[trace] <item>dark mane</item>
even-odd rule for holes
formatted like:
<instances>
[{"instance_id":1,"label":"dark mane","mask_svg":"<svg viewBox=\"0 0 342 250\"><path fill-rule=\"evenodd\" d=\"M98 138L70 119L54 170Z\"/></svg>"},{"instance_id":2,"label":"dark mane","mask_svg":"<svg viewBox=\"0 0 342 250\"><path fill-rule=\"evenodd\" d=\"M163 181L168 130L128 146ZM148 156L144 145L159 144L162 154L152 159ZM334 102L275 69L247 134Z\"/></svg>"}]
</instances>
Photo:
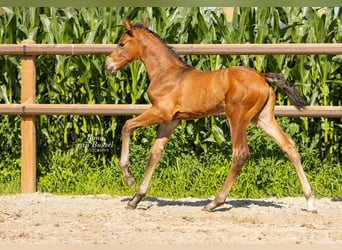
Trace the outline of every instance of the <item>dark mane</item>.
<instances>
[{"instance_id":1,"label":"dark mane","mask_svg":"<svg viewBox=\"0 0 342 250\"><path fill-rule=\"evenodd\" d=\"M173 48L168 45L166 41L159 37L160 36L151 30L145 27L141 24L137 24L133 26L140 29L141 29L151 34L161 42L167 49L169 53L183 64L184 66L191 67L190 65L189 65L185 62L183 60L173 49Z\"/></svg>"}]
</instances>

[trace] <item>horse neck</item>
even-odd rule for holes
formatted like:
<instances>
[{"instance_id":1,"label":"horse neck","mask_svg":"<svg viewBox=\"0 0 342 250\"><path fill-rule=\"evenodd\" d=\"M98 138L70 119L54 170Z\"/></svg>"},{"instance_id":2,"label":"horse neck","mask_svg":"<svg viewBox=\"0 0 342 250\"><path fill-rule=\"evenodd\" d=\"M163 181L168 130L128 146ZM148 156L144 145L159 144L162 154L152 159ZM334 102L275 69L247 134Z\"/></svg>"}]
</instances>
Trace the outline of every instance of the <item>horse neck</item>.
<instances>
[{"instance_id":1,"label":"horse neck","mask_svg":"<svg viewBox=\"0 0 342 250\"><path fill-rule=\"evenodd\" d=\"M172 55L167 47L155 37L150 37L147 39L143 38L144 44L144 49L141 58L147 70L149 77L151 80L158 75L171 69L175 69L177 67L185 67L179 59Z\"/></svg>"}]
</instances>

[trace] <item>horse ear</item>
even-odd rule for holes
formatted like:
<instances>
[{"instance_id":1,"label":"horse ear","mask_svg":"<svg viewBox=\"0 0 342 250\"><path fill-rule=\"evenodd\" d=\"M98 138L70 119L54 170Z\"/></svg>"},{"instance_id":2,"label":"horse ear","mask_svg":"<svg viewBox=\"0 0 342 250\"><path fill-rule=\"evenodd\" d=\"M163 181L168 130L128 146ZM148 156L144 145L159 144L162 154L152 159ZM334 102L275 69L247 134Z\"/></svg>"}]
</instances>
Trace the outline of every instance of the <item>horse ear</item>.
<instances>
[{"instance_id":1,"label":"horse ear","mask_svg":"<svg viewBox=\"0 0 342 250\"><path fill-rule=\"evenodd\" d=\"M144 27L147 28L148 28L149 24L149 22L148 18L145 18L143 24Z\"/></svg>"},{"instance_id":2,"label":"horse ear","mask_svg":"<svg viewBox=\"0 0 342 250\"><path fill-rule=\"evenodd\" d=\"M127 30L132 30L132 25L128 18L124 17L124 23Z\"/></svg>"}]
</instances>

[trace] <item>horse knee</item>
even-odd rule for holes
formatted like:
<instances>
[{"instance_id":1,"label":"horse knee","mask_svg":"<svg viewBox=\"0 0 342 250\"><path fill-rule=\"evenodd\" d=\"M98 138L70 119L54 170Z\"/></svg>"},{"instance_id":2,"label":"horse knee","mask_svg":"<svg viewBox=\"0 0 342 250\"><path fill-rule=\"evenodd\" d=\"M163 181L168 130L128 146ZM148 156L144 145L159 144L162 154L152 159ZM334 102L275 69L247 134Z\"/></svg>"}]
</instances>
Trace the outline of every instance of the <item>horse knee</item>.
<instances>
[{"instance_id":1,"label":"horse knee","mask_svg":"<svg viewBox=\"0 0 342 250\"><path fill-rule=\"evenodd\" d=\"M126 135L130 136L131 132L132 132L130 128L130 120L127 120L124 125L121 132L122 134L122 136L128 136Z\"/></svg>"},{"instance_id":2,"label":"horse knee","mask_svg":"<svg viewBox=\"0 0 342 250\"><path fill-rule=\"evenodd\" d=\"M247 147L242 149L241 149L238 151L233 153L233 163L238 169L238 171L240 171L244 164L249 158L250 157L250 153Z\"/></svg>"},{"instance_id":3,"label":"horse knee","mask_svg":"<svg viewBox=\"0 0 342 250\"><path fill-rule=\"evenodd\" d=\"M234 155L234 160L238 162L244 162L249 159L250 154L249 149L246 147L243 148L237 151Z\"/></svg>"},{"instance_id":4,"label":"horse knee","mask_svg":"<svg viewBox=\"0 0 342 250\"><path fill-rule=\"evenodd\" d=\"M158 145L153 145L151 149L150 148L149 157L149 164L153 164L159 161L161 157L161 155L164 149L164 145L162 145L156 144Z\"/></svg>"}]
</instances>

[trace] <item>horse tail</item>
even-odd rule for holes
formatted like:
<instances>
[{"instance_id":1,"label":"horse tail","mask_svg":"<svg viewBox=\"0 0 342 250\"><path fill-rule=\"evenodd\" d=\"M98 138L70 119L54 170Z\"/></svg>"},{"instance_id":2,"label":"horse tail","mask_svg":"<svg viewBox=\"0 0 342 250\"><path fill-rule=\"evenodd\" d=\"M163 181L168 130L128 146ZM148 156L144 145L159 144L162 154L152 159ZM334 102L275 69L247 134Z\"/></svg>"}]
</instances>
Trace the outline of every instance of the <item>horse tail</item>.
<instances>
[{"instance_id":1,"label":"horse tail","mask_svg":"<svg viewBox=\"0 0 342 250\"><path fill-rule=\"evenodd\" d=\"M284 78L274 73L263 73L261 74L267 82L268 83L275 83L286 93L289 98L292 105L296 106L297 109L302 108L305 106L309 105L299 94L296 88L291 84Z\"/></svg>"}]
</instances>

